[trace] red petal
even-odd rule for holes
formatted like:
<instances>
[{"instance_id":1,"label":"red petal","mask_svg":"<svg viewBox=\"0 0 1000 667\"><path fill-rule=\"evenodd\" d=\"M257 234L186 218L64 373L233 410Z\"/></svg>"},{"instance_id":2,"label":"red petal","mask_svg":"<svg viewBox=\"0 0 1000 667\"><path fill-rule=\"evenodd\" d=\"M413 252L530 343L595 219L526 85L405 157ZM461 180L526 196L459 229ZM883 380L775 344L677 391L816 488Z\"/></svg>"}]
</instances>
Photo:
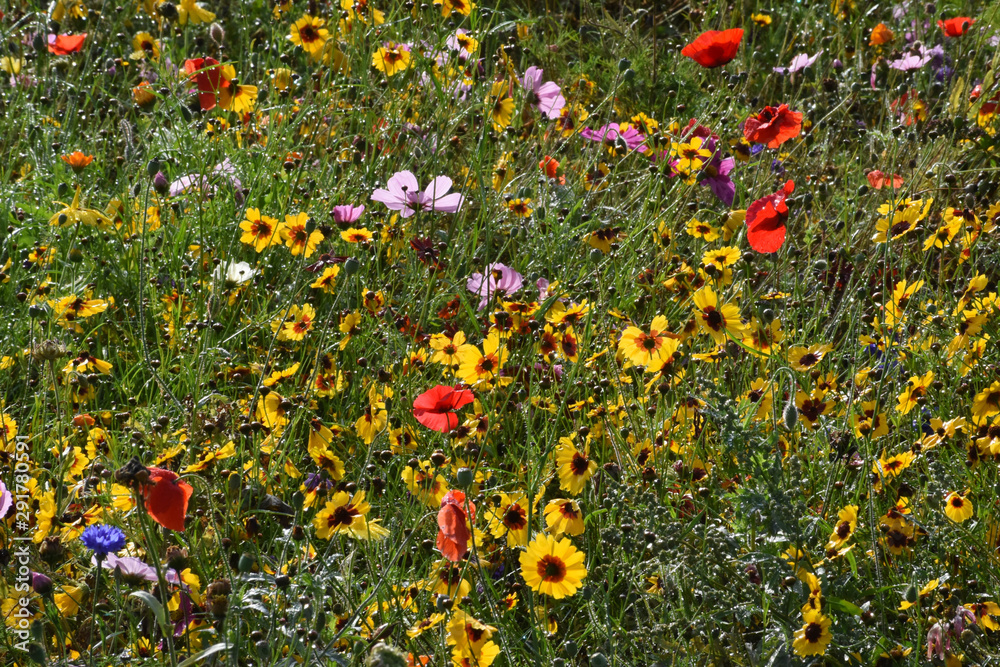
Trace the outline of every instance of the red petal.
<instances>
[{"instance_id":1,"label":"red petal","mask_svg":"<svg viewBox=\"0 0 1000 667\"><path fill-rule=\"evenodd\" d=\"M418 422L428 428L442 433L446 433L454 429L458 424L458 418L456 414L448 412L437 412L415 409L413 413Z\"/></svg>"},{"instance_id":2,"label":"red petal","mask_svg":"<svg viewBox=\"0 0 1000 667\"><path fill-rule=\"evenodd\" d=\"M439 528L436 544L438 548L447 559L453 562L459 561L468 550L468 543L470 535L466 522L466 514L462 506L465 499L464 493L452 490L442 500L442 504L437 517ZM475 506L470 504L470 509Z\"/></svg>"},{"instance_id":3,"label":"red petal","mask_svg":"<svg viewBox=\"0 0 1000 667\"><path fill-rule=\"evenodd\" d=\"M682 49L681 54L694 60L700 65L707 68L715 68L726 64L735 58L744 32L740 27L723 31L708 31L698 36L693 42Z\"/></svg>"},{"instance_id":4,"label":"red petal","mask_svg":"<svg viewBox=\"0 0 1000 667\"><path fill-rule=\"evenodd\" d=\"M55 36L49 35L48 51L57 55L68 55L80 51L87 36L87 32L77 35L71 35L67 34Z\"/></svg>"},{"instance_id":5,"label":"red petal","mask_svg":"<svg viewBox=\"0 0 1000 667\"><path fill-rule=\"evenodd\" d=\"M180 532L184 532L184 521L187 511L189 501L194 489L188 484L178 479L177 474L171 471L157 468L149 468L150 476L150 484L144 488L144 504L149 516L162 526Z\"/></svg>"}]
</instances>

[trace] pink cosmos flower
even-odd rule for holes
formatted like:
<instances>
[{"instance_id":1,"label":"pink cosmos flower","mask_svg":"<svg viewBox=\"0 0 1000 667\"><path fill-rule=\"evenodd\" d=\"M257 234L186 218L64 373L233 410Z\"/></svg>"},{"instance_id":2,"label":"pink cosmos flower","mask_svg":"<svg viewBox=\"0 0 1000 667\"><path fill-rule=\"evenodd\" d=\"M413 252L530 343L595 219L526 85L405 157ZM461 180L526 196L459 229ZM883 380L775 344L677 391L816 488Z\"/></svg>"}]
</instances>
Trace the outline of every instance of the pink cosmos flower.
<instances>
[{"instance_id":1,"label":"pink cosmos flower","mask_svg":"<svg viewBox=\"0 0 1000 667\"><path fill-rule=\"evenodd\" d=\"M629 150L636 150L641 153L646 152L647 148L644 144L645 136L629 123L611 123L594 130L588 127L580 131L581 136L588 139L605 143L612 147L623 142Z\"/></svg>"},{"instance_id":2,"label":"pink cosmos flower","mask_svg":"<svg viewBox=\"0 0 1000 667\"><path fill-rule=\"evenodd\" d=\"M3 518L11 508L13 500L13 495L6 487L2 481L0 481L0 518Z\"/></svg>"},{"instance_id":3,"label":"pink cosmos flower","mask_svg":"<svg viewBox=\"0 0 1000 667\"><path fill-rule=\"evenodd\" d=\"M205 193L215 192L216 181L226 181L234 190L236 202L241 204L243 200L242 184L230 159L226 158L223 162L215 166L208 175L196 174L190 174L180 177L169 185L169 196L174 197L190 190L197 189Z\"/></svg>"},{"instance_id":4,"label":"pink cosmos flower","mask_svg":"<svg viewBox=\"0 0 1000 667\"><path fill-rule=\"evenodd\" d=\"M364 205L359 206L347 205L339 205L333 207L333 214L335 222L340 223L352 223L359 219L365 209Z\"/></svg>"},{"instance_id":5,"label":"pink cosmos flower","mask_svg":"<svg viewBox=\"0 0 1000 667\"><path fill-rule=\"evenodd\" d=\"M508 295L519 291L523 284L523 278L521 274L509 267L500 263L493 263L486 267L485 275L480 273L474 273L467 279L467 289L481 297L478 309L482 311L496 293Z\"/></svg>"},{"instance_id":6,"label":"pink cosmos flower","mask_svg":"<svg viewBox=\"0 0 1000 667\"><path fill-rule=\"evenodd\" d=\"M416 177L409 171L399 171L388 180L387 189L376 189L370 199L384 204L391 210L401 211L401 216L406 219L419 211L433 211L455 213L463 203L463 197L457 193L447 194L452 185L452 180L446 176L439 176L432 180L422 192Z\"/></svg>"},{"instance_id":7,"label":"pink cosmos flower","mask_svg":"<svg viewBox=\"0 0 1000 667\"><path fill-rule=\"evenodd\" d=\"M919 52L910 52L903 55L903 57L896 60L892 60L888 62L888 66L893 69L900 71L908 71L920 69L930 62L934 55L931 50L921 47Z\"/></svg>"},{"instance_id":8,"label":"pink cosmos flower","mask_svg":"<svg viewBox=\"0 0 1000 667\"><path fill-rule=\"evenodd\" d=\"M533 66L526 69L522 82L527 94L528 102L550 119L556 119L560 117L560 112L566 106L566 101L560 90L559 86L553 82L542 83L543 69Z\"/></svg>"},{"instance_id":9,"label":"pink cosmos flower","mask_svg":"<svg viewBox=\"0 0 1000 667\"><path fill-rule=\"evenodd\" d=\"M812 65L825 50L821 50L811 57L805 53L800 54L794 57L788 67L774 67L773 71L780 74L794 74Z\"/></svg>"}]
</instances>

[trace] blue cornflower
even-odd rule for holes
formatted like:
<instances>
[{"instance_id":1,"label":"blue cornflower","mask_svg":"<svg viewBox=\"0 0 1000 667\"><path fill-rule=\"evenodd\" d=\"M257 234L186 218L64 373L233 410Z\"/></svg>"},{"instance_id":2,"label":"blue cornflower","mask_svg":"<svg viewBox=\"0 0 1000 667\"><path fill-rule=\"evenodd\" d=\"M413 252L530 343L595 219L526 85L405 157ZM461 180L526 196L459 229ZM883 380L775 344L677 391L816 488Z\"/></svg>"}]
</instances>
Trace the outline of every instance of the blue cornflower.
<instances>
[{"instance_id":1,"label":"blue cornflower","mask_svg":"<svg viewBox=\"0 0 1000 667\"><path fill-rule=\"evenodd\" d=\"M102 524L95 524L85 529L80 538L86 547L94 552L95 556L98 560L104 559L108 554L120 551L126 545L126 536L122 530L113 526Z\"/></svg>"}]
</instances>

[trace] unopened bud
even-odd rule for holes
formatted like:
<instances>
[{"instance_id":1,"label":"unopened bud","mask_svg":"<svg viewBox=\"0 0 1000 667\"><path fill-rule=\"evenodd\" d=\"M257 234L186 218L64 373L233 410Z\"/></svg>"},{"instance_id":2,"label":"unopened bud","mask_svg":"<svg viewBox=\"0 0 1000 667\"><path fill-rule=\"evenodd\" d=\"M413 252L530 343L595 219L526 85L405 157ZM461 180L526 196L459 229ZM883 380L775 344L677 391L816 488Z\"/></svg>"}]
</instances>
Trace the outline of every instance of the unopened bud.
<instances>
[{"instance_id":1,"label":"unopened bud","mask_svg":"<svg viewBox=\"0 0 1000 667\"><path fill-rule=\"evenodd\" d=\"M790 395L787 403L783 411L783 421L786 428L791 431L795 428L798 420L798 411L794 402L794 395Z\"/></svg>"},{"instance_id":2,"label":"unopened bud","mask_svg":"<svg viewBox=\"0 0 1000 667\"><path fill-rule=\"evenodd\" d=\"M165 195L169 190L170 185L165 175L162 171L157 171L153 178L153 187L156 192L161 195Z\"/></svg>"},{"instance_id":3,"label":"unopened bud","mask_svg":"<svg viewBox=\"0 0 1000 667\"><path fill-rule=\"evenodd\" d=\"M405 667L407 664L406 656L398 649L392 646L379 642L372 650L369 658L367 662L367 667Z\"/></svg>"},{"instance_id":4,"label":"unopened bud","mask_svg":"<svg viewBox=\"0 0 1000 667\"><path fill-rule=\"evenodd\" d=\"M223 44L225 37L225 32L219 23L213 22L209 28L209 35L214 42L219 45Z\"/></svg>"}]
</instances>

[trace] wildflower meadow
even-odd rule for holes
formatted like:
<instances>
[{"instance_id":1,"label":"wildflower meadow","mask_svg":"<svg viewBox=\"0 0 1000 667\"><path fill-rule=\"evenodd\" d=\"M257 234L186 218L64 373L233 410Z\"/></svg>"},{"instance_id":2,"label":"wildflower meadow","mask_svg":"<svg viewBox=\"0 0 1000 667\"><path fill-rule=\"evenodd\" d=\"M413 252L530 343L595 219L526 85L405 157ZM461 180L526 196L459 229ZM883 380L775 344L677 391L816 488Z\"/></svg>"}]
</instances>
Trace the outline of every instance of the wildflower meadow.
<instances>
[{"instance_id":1,"label":"wildflower meadow","mask_svg":"<svg viewBox=\"0 0 1000 667\"><path fill-rule=\"evenodd\" d=\"M0 658L2 666L559 667L1000 665L1000 3L983 1L599 0L7 0L0 7Z\"/></svg>"}]
</instances>

